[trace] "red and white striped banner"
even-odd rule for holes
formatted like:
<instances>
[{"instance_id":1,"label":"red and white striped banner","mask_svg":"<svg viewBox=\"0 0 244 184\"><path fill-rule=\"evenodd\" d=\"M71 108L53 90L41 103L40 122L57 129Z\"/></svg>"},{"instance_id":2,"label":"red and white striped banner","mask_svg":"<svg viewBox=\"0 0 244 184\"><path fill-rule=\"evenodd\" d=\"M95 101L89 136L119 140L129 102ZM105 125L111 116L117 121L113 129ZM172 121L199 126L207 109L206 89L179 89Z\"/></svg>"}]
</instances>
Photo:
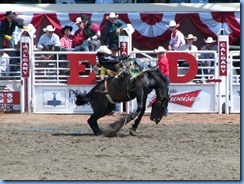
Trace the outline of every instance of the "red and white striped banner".
<instances>
[{"instance_id":1,"label":"red and white striped banner","mask_svg":"<svg viewBox=\"0 0 244 184\"><path fill-rule=\"evenodd\" d=\"M222 28L225 33L229 35L229 43L232 44L240 39L240 12L210 12L190 13L186 13L166 12L161 14L157 13L146 13L135 12L131 13L127 13L119 14L119 18L123 21L128 24L132 24L135 30L132 36L133 43L137 48L137 46L142 49L154 49L161 45L167 44L170 36L170 32L166 26L170 20L175 20L182 25L178 28L183 32L184 36L190 33L201 36L197 44L201 45L204 43L203 39L210 36L217 40L217 36L220 32ZM56 27L56 33L62 38L61 28L66 25L73 26L73 34L78 28L74 23L76 18L82 14L74 13L67 13L63 12L61 13L49 13L45 14L41 13L37 13L31 14L32 13L23 14L25 21L26 25L30 23L33 24L37 31L36 34L36 38L34 41L35 45L38 41L40 36L44 33L43 28L50 24ZM101 31L103 35L104 30L104 26L107 20L106 19L107 13L86 13L86 15L90 16L92 21L100 25ZM4 19L4 14L0 14L0 20Z\"/></svg>"}]
</instances>

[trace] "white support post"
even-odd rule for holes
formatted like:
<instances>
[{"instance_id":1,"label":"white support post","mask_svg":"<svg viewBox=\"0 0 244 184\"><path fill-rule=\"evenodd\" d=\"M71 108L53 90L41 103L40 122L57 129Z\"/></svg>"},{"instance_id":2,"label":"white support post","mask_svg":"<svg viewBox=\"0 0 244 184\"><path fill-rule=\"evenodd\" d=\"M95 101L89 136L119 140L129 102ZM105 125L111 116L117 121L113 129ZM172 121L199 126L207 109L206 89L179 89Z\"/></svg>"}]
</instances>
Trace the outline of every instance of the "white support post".
<instances>
[{"instance_id":1,"label":"white support post","mask_svg":"<svg viewBox=\"0 0 244 184\"><path fill-rule=\"evenodd\" d=\"M219 35L218 38L218 45L219 63L219 74L222 79L222 82L220 83L219 94L221 98L220 103L221 106L223 102L224 104L225 102L225 113L228 114L229 112L228 106L229 104L229 94L230 96L229 89L229 82L227 78L227 77L230 73L228 72L230 71L228 67L229 55L229 36L227 35ZM223 96L224 98L223 100L222 98ZM220 110L222 110L221 108Z\"/></svg>"},{"instance_id":2,"label":"white support post","mask_svg":"<svg viewBox=\"0 0 244 184\"><path fill-rule=\"evenodd\" d=\"M31 66L31 62L33 54L33 42L34 34L32 29L32 32L26 31L23 32L20 39L20 48L21 68L21 89L20 96L21 106L21 113L28 112L30 113L31 111L31 105L32 99L31 101L32 95L32 87L31 72L30 70Z\"/></svg>"},{"instance_id":3,"label":"white support post","mask_svg":"<svg viewBox=\"0 0 244 184\"><path fill-rule=\"evenodd\" d=\"M119 43L118 47L120 48L119 55L129 55L129 54L132 50L132 34L134 31L134 29L131 24L127 24L127 27L123 28L122 31L124 33L123 35L119 35L118 37L119 39ZM129 113L131 111L129 102L126 102L126 112Z\"/></svg>"}]
</instances>

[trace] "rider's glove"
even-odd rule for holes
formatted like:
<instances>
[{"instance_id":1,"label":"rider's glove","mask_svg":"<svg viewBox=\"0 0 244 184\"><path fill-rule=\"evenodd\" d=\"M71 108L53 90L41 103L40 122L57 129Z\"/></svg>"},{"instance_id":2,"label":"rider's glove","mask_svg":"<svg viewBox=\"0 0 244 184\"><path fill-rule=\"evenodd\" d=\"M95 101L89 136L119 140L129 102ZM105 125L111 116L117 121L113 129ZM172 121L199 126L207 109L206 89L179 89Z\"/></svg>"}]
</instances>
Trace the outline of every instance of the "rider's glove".
<instances>
[{"instance_id":1,"label":"rider's glove","mask_svg":"<svg viewBox=\"0 0 244 184\"><path fill-rule=\"evenodd\" d=\"M23 26L23 30L27 30L26 31L28 30L27 26Z\"/></svg>"},{"instance_id":2,"label":"rider's glove","mask_svg":"<svg viewBox=\"0 0 244 184\"><path fill-rule=\"evenodd\" d=\"M5 35L5 39L6 39L10 41L12 38L11 36L7 35Z\"/></svg>"},{"instance_id":3,"label":"rider's glove","mask_svg":"<svg viewBox=\"0 0 244 184\"><path fill-rule=\"evenodd\" d=\"M120 35L121 29L122 28L117 28L116 31L116 35Z\"/></svg>"}]
</instances>

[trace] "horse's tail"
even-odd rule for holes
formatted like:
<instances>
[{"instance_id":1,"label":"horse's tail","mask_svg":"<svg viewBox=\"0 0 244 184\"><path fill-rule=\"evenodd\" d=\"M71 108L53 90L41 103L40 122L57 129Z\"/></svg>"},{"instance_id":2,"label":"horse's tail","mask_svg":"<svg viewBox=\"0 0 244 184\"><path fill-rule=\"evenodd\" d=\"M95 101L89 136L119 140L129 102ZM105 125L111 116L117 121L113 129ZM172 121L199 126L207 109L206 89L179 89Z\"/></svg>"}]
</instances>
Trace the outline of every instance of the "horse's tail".
<instances>
[{"instance_id":1,"label":"horse's tail","mask_svg":"<svg viewBox=\"0 0 244 184\"><path fill-rule=\"evenodd\" d=\"M76 102L75 102L77 106L79 106L87 104L90 102L90 97L89 93L87 94L85 90L82 94L81 92L77 93L77 92L73 90L73 92L76 96Z\"/></svg>"}]
</instances>

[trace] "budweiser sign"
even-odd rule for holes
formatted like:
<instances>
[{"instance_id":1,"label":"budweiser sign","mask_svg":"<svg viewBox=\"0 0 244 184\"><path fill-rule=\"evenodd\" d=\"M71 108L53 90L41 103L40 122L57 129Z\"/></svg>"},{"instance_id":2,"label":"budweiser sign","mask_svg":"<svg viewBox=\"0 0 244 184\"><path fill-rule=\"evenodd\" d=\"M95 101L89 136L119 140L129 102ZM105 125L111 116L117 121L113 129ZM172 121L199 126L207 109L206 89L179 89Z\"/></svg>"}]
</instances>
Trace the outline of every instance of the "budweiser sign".
<instances>
[{"instance_id":1,"label":"budweiser sign","mask_svg":"<svg viewBox=\"0 0 244 184\"><path fill-rule=\"evenodd\" d=\"M169 102L177 104L188 107L192 107L192 106L197 99L199 94L201 90L197 90L195 91L194 91L183 93L171 95L170 98ZM156 95L154 95L150 101L148 107L151 107L153 102L156 100Z\"/></svg>"}]
</instances>

